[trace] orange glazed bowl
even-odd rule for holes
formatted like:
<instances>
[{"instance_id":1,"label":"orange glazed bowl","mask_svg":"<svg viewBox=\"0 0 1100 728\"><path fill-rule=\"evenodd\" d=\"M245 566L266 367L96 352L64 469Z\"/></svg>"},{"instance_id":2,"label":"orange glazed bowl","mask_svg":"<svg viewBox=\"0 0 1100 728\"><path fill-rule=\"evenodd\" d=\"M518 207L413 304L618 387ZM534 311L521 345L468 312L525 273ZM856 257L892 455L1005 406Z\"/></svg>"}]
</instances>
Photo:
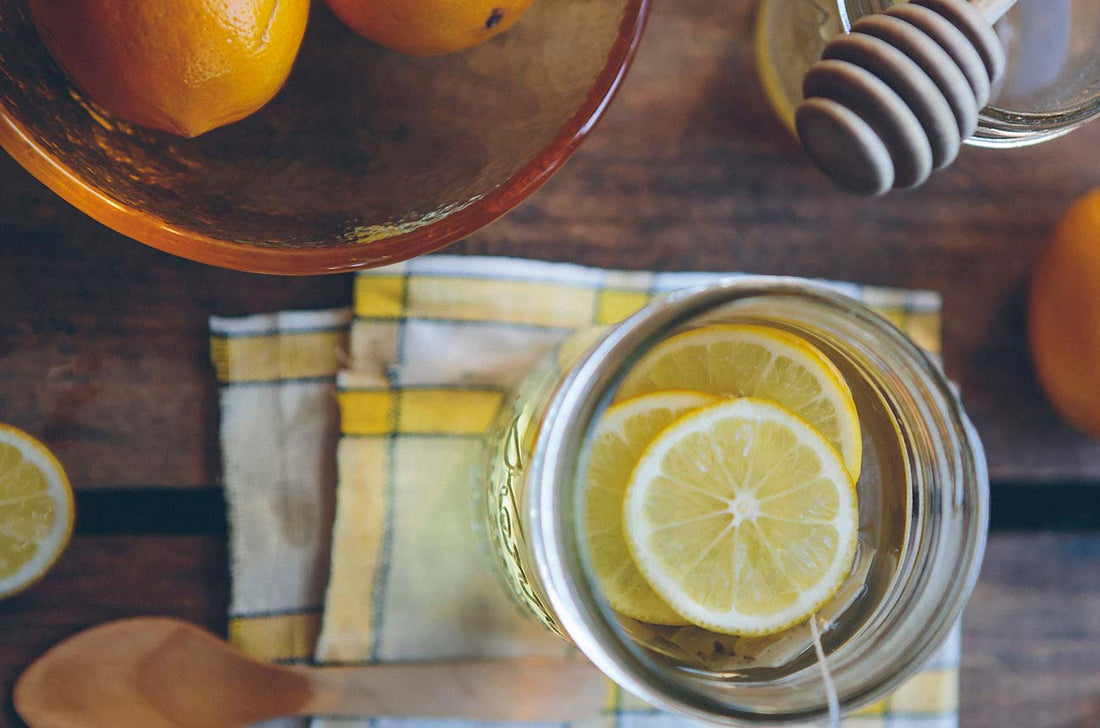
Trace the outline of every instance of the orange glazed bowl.
<instances>
[{"instance_id":1,"label":"orange glazed bowl","mask_svg":"<svg viewBox=\"0 0 1100 728\"><path fill-rule=\"evenodd\" d=\"M442 247L481 228L520 203L559 168L590 131L622 81L641 36L650 0L536 0L514 28L471 50L434 58L405 57L374 45L345 27L320 0L315 0L301 50L285 87L264 108L243 120L190 140L117 122L85 100L67 80L37 36L24 0L0 0L0 145L34 176L91 217L149 246L204 263L253 272L281 274L318 274L376 266L407 259Z\"/></svg>"}]
</instances>

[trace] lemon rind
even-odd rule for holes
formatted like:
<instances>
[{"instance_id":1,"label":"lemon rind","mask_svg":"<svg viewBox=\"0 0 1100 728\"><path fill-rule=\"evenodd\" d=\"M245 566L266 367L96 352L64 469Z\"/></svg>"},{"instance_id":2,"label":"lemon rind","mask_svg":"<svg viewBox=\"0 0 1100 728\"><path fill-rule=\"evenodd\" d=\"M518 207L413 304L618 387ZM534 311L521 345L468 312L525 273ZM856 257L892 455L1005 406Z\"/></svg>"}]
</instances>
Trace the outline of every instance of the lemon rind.
<instances>
[{"instance_id":1,"label":"lemon rind","mask_svg":"<svg viewBox=\"0 0 1100 728\"><path fill-rule=\"evenodd\" d=\"M636 466L624 502L624 533L631 556L653 590L675 610L693 624L718 633L748 636L761 636L778 633L803 622L831 600L850 572L857 548L859 528L858 501L855 484L840 455L828 440L797 414L770 401L753 398L739 398L718 403L690 413L672 423L651 442ZM651 558L644 557L643 535L651 530L637 525L644 520L642 479L650 469L659 472L660 457L679 439L671 436L691 421L707 418L717 418L717 414L736 415L735 409L746 409L761 406L773 410L773 418L785 418L796 423L806 438L816 444L826 470L825 475L833 482L843 484L836 490L841 499L837 512L837 521L847 515L837 532L840 536L840 548L819 581L792 605L765 617L744 614L734 609L721 613L702 607L684 595L676 585L675 576L659 572ZM688 431L699 431L694 427Z\"/></svg>"},{"instance_id":2,"label":"lemon rind","mask_svg":"<svg viewBox=\"0 0 1100 728\"><path fill-rule=\"evenodd\" d=\"M34 437L10 425L0 424L0 442L16 447L25 459L37 467L45 477L48 488L47 492L56 504L54 524L49 534L38 543L38 549L32 558L12 575L0 578L0 599L12 596L28 589L44 577L58 560L71 539L75 518L75 505L71 485L63 467L51 451Z\"/></svg>"},{"instance_id":3,"label":"lemon rind","mask_svg":"<svg viewBox=\"0 0 1100 728\"><path fill-rule=\"evenodd\" d=\"M835 364L816 347L801 337L781 329L755 324L731 323L718 323L687 330L662 341L652 348L625 377L616 396L618 400L625 401L651 390L635 391L654 363L676 349L691 345L705 345L718 342L741 341L760 345L776 353L777 346L783 347L783 354L802 363L806 369L824 374L824 381L832 386L823 390L833 403L839 418L842 414L840 440L845 447L840 454L854 481L859 479L862 461L862 435L855 403L846 380ZM734 396L733 393L710 393L719 396Z\"/></svg>"}]
</instances>

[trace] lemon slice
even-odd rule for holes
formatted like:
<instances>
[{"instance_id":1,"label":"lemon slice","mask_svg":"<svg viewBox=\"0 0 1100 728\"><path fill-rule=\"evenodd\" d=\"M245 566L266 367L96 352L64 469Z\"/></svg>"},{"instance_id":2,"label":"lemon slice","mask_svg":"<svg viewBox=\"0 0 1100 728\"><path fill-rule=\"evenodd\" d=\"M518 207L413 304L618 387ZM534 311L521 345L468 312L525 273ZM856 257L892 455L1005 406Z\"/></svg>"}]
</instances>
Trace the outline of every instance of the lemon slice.
<instances>
[{"instance_id":1,"label":"lemon slice","mask_svg":"<svg viewBox=\"0 0 1100 728\"><path fill-rule=\"evenodd\" d=\"M592 433L585 496L585 520L588 546L596 575L610 605L621 614L649 623L669 625L683 625L688 623L655 593L638 570L631 557L622 530L622 512L624 495L632 471L645 449L657 434L683 414L715 402L716 398L703 393L683 391L669 391L640 396L618 404L608 409L597 423Z\"/></svg>"},{"instance_id":2,"label":"lemon slice","mask_svg":"<svg viewBox=\"0 0 1100 728\"><path fill-rule=\"evenodd\" d=\"M48 571L69 541L73 524L73 496L67 477L55 457L39 442L20 430L0 424L0 597L9 596L30 586Z\"/></svg>"},{"instance_id":3,"label":"lemon slice","mask_svg":"<svg viewBox=\"0 0 1100 728\"><path fill-rule=\"evenodd\" d=\"M757 7L754 35L754 51L758 76L767 98L777 115L791 133L795 133L794 121L795 109L803 98L802 89L803 77L811 65L819 59L827 41L843 31L835 4L814 2L809 0L761 0Z\"/></svg>"},{"instance_id":4,"label":"lemon slice","mask_svg":"<svg viewBox=\"0 0 1100 728\"><path fill-rule=\"evenodd\" d=\"M803 339L781 330L758 325L716 324L687 331L664 340L654 347L627 375L616 396L623 399L648 392L674 388L695 390L721 396L762 398L778 403L803 418L826 437L840 453L853 479L858 481L862 454L862 438L857 411L849 388L836 366L815 347Z\"/></svg>"},{"instance_id":5,"label":"lemon slice","mask_svg":"<svg viewBox=\"0 0 1100 728\"><path fill-rule=\"evenodd\" d=\"M751 636L777 633L803 621L830 600L850 570L858 538L858 510L854 483L835 449L809 424L784 408L763 400L747 398L714 404L684 416L659 434L643 455L631 477L624 503L624 530L630 552L647 581L672 608L694 624L716 632Z\"/></svg>"}]
</instances>

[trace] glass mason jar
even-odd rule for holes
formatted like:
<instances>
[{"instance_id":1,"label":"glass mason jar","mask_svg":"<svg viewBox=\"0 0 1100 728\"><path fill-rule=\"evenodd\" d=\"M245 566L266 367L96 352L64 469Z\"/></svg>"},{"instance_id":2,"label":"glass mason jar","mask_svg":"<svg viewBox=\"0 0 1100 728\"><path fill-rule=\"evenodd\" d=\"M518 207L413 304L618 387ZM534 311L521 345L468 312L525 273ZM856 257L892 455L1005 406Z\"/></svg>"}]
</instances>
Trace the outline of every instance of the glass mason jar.
<instances>
[{"instance_id":1,"label":"glass mason jar","mask_svg":"<svg viewBox=\"0 0 1100 728\"><path fill-rule=\"evenodd\" d=\"M994 26L1006 49L1008 67L1000 87L994 88L991 103L980 111L977 132L964 143L982 147L1011 148L1039 143L1064 135L1100 114L1100 4L1093 0L1018 0L1017 4ZM818 59L825 44L831 38L850 29L852 23L866 15L879 12L893 4L893 0L760 0L757 10L756 53L759 74L772 106L792 130L794 109L801 100L802 79L809 66Z\"/></svg>"},{"instance_id":2,"label":"glass mason jar","mask_svg":"<svg viewBox=\"0 0 1100 728\"><path fill-rule=\"evenodd\" d=\"M920 668L953 628L976 580L984 548L988 514L988 479L982 444L938 365L895 327L866 306L821 284L794 278L747 277L668 294L617 326L575 334L528 376L505 405L489 444L484 506L494 550L513 595L547 627L574 644L613 681L651 704L698 718L735 725L816 719L827 715L827 698L805 624L780 640L723 636L694 627L662 627L636 622L614 612L603 597L585 547L582 500L589 433L627 371L653 345L675 333L710 323L749 323L785 330L815 345L839 368L852 391L863 433L862 469L857 485L860 514L860 542L849 579L820 613L832 621L821 638L843 712L877 701Z\"/></svg>"}]
</instances>

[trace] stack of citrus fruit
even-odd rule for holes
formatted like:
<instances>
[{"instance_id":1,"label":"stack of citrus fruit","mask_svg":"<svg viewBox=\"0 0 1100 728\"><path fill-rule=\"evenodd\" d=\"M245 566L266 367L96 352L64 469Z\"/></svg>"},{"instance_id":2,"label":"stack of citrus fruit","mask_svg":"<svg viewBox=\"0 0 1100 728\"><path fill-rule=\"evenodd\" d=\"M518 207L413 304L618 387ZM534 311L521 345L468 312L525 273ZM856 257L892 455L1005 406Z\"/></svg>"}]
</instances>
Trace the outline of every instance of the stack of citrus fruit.
<instances>
[{"instance_id":1,"label":"stack of citrus fruit","mask_svg":"<svg viewBox=\"0 0 1100 728\"><path fill-rule=\"evenodd\" d=\"M858 538L858 511L855 485L861 461L861 433L853 398L839 370L819 351L803 339L780 330L752 325L721 324L694 329L672 337L655 346L627 376L619 390L619 401L607 410L594 429L588 465L585 510L587 541L594 568L610 605L623 615L652 624L692 624L722 634L761 635L777 633L804 621L829 601L850 571Z\"/></svg>"},{"instance_id":2,"label":"stack of citrus fruit","mask_svg":"<svg viewBox=\"0 0 1100 728\"><path fill-rule=\"evenodd\" d=\"M267 104L287 80L305 33L311 0L155 0L29 0L30 14L41 38L69 79L112 116L128 122L190 138L245 117ZM352 29L386 48L417 55L436 55L464 49L489 39L513 25L532 0L328 0L333 11Z\"/></svg>"}]
</instances>

